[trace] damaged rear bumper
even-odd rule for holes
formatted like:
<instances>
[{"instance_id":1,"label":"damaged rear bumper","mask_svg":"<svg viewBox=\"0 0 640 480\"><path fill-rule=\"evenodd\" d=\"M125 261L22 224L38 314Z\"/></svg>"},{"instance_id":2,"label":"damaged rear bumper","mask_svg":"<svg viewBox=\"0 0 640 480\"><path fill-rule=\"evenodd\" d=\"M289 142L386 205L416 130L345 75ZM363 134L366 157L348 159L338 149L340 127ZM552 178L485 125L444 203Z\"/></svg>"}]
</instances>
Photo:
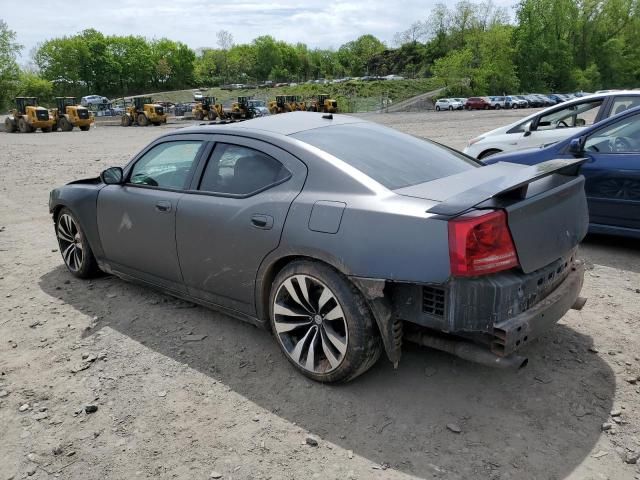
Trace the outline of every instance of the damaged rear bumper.
<instances>
[{"instance_id":1,"label":"damaged rear bumper","mask_svg":"<svg viewBox=\"0 0 640 480\"><path fill-rule=\"evenodd\" d=\"M500 356L505 356L509 355L528 342L547 331L575 305L583 285L584 275L584 266L582 262L577 261L572 264L570 272L560 285L547 296L526 311L509 319L493 324L493 336L490 346L493 353Z\"/></svg>"},{"instance_id":2,"label":"damaged rear bumper","mask_svg":"<svg viewBox=\"0 0 640 480\"><path fill-rule=\"evenodd\" d=\"M502 366L512 363L523 364L522 359L514 359L514 352L548 330L571 308L580 309L586 300L579 297L584 277L584 264L575 258L576 250L540 270L526 274L514 271L467 279L454 278L442 285L421 285L370 279L353 279L367 300L378 324L388 358L396 365L400 359L402 338L449 352L467 359L482 358L480 363ZM458 355L457 351L465 351L465 355ZM451 344L462 341L463 345ZM478 349L484 349L485 355Z\"/></svg>"}]
</instances>

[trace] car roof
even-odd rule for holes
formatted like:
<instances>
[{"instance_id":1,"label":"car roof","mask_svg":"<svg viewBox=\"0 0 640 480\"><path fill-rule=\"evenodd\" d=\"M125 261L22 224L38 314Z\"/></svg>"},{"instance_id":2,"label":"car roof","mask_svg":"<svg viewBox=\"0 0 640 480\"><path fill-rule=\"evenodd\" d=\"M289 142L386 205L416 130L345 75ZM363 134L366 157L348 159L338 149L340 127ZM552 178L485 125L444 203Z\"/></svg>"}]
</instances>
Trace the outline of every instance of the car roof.
<instances>
[{"instance_id":1,"label":"car roof","mask_svg":"<svg viewBox=\"0 0 640 480\"><path fill-rule=\"evenodd\" d=\"M240 122L235 122L227 124L217 124L203 125L181 129L179 133L221 133L234 131L240 133L247 133L251 131L284 135L287 136L296 133L309 130L331 126L352 124L359 123L371 123L359 118L338 114L325 114L321 113L296 111L283 114L266 116Z\"/></svg>"}]
</instances>

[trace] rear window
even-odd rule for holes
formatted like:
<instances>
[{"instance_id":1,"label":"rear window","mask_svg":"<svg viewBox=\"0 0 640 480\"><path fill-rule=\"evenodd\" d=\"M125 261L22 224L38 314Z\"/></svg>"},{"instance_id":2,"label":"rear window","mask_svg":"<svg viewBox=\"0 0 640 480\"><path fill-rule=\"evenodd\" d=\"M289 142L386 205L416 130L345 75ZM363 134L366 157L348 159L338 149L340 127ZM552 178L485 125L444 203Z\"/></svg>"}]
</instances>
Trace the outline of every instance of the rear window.
<instances>
[{"instance_id":1,"label":"rear window","mask_svg":"<svg viewBox=\"0 0 640 480\"><path fill-rule=\"evenodd\" d=\"M379 125L368 123L339 125L303 131L291 136L327 152L359 170L388 189L394 190L434 180L459 173L480 166L475 161L457 152L421 139Z\"/></svg>"}]
</instances>

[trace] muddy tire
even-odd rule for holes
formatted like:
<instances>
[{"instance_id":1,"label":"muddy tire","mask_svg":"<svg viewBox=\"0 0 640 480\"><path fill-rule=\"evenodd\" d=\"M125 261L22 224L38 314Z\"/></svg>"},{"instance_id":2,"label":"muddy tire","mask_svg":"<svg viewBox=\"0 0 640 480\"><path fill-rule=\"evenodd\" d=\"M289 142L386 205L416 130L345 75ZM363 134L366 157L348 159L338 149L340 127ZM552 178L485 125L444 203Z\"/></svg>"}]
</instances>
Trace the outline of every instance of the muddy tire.
<instances>
[{"instance_id":1,"label":"muddy tire","mask_svg":"<svg viewBox=\"0 0 640 480\"><path fill-rule=\"evenodd\" d=\"M21 133L31 133L32 131L31 127L22 116L18 120L18 128Z\"/></svg>"},{"instance_id":2,"label":"muddy tire","mask_svg":"<svg viewBox=\"0 0 640 480\"><path fill-rule=\"evenodd\" d=\"M212 110L210 110L207 115L207 117L209 121L212 121L216 120L217 116L216 112Z\"/></svg>"},{"instance_id":3,"label":"muddy tire","mask_svg":"<svg viewBox=\"0 0 640 480\"><path fill-rule=\"evenodd\" d=\"M58 127L61 131L66 132L72 131L74 127L73 124L65 117L63 116L59 118L58 123Z\"/></svg>"},{"instance_id":4,"label":"muddy tire","mask_svg":"<svg viewBox=\"0 0 640 480\"><path fill-rule=\"evenodd\" d=\"M328 265L312 261L301 260L290 263L279 272L272 285L269 304L269 314L272 331L280 348L289 362L304 375L319 382L347 382L364 373L376 363L382 351L382 345L375 321L364 298L354 285L344 276Z\"/></svg>"},{"instance_id":5,"label":"muddy tire","mask_svg":"<svg viewBox=\"0 0 640 480\"><path fill-rule=\"evenodd\" d=\"M96 261L89 244L77 218L68 208L63 208L56 217L55 228L56 235L63 260L70 273L79 278L87 279L97 275L99 271Z\"/></svg>"},{"instance_id":6,"label":"muddy tire","mask_svg":"<svg viewBox=\"0 0 640 480\"><path fill-rule=\"evenodd\" d=\"M204 116L202 111L196 111L194 115L195 120L199 121L203 120Z\"/></svg>"},{"instance_id":7,"label":"muddy tire","mask_svg":"<svg viewBox=\"0 0 640 480\"><path fill-rule=\"evenodd\" d=\"M17 126L15 120L9 117L7 117L4 122L5 128L5 132L9 133L13 133L17 131Z\"/></svg>"},{"instance_id":8,"label":"muddy tire","mask_svg":"<svg viewBox=\"0 0 640 480\"><path fill-rule=\"evenodd\" d=\"M82 131L88 131L90 130L90 126L79 126L79 129Z\"/></svg>"},{"instance_id":9,"label":"muddy tire","mask_svg":"<svg viewBox=\"0 0 640 480\"><path fill-rule=\"evenodd\" d=\"M131 126L132 122L132 120L130 116L125 114L126 115L122 115L121 120L121 126L126 127L127 127Z\"/></svg>"},{"instance_id":10,"label":"muddy tire","mask_svg":"<svg viewBox=\"0 0 640 480\"><path fill-rule=\"evenodd\" d=\"M142 113L140 113L137 118L137 122L139 126L143 126L144 127L149 125L149 121L146 115Z\"/></svg>"}]
</instances>

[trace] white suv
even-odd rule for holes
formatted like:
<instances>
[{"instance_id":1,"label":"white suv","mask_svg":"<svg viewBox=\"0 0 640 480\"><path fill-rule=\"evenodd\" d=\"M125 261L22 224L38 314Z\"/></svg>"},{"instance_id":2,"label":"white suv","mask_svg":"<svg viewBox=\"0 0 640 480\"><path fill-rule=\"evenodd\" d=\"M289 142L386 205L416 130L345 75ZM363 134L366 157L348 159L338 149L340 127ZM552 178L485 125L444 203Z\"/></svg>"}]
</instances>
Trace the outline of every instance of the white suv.
<instances>
[{"instance_id":1,"label":"white suv","mask_svg":"<svg viewBox=\"0 0 640 480\"><path fill-rule=\"evenodd\" d=\"M435 106L435 111L448 110L463 110L463 103L456 99L447 98L443 98L436 101Z\"/></svg>"},{"instance_id":2,"label":"white suv","mask_svg":"<svg viewBox=\"0 0 640 480\"><path fill-rule=\"evenodd\" d=\"M591 95L575 99L550 107L511 124L491 131L469 141L464 153L473 157L481 159L497 153L543 146L558 142L599 121L633 107L640 106L640 91L618 91L608 93Z\"/></svg>"}]
</instances>

